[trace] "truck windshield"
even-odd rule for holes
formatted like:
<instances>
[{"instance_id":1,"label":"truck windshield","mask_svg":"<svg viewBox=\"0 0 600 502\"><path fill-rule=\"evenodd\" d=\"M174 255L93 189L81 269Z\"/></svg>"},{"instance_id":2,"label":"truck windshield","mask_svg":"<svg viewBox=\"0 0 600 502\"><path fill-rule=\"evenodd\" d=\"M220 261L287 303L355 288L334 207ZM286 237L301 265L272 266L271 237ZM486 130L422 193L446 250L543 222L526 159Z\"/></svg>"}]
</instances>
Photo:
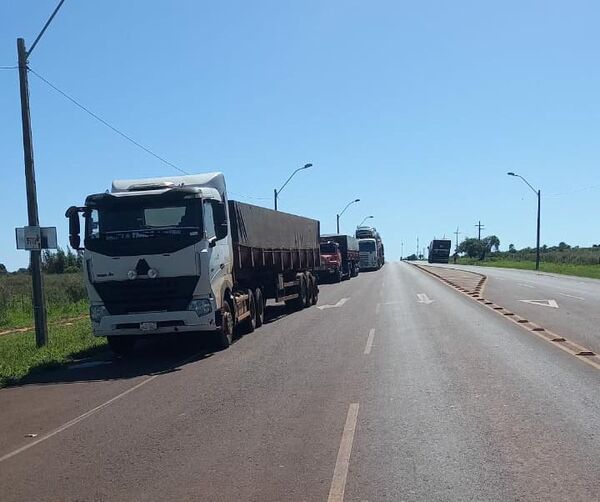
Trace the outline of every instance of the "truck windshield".
<instances>
[{"instance_id":1,"label":"truck windshield","mask_svg":"<svg viewBox=\"0 0 600 502\"><path fill-rule=\"evenodd\" d=\"M320 245L320 249L321 253L326 254L333 254L337 252L337 248L335 244L329 243L324 243Z\"/></svg>"},{"instance_id":2,"label":"truck windshield","mask_svg":"<svg viewBox=\"0 0 600 502\"><path fill-rule=\"evenodd\" d=\"M361 241L363 242L359 242L359 250L363 252L371 252L375 251L375 243L372 241Z\"/></svg>"},{"instance_id":3,"label":"truck windshield","mask_svg":"<svg viewBox=\"0 0 600 502\"><path fill-rule=\"evenodd\" d=\"M109 255L127 255L142 252L149 253L170 252L192 244L201 239L203 234L201 199L167 200L134 197L99 205L92 209L86 217L85 247Z\"/></svg>"}]
</instances>

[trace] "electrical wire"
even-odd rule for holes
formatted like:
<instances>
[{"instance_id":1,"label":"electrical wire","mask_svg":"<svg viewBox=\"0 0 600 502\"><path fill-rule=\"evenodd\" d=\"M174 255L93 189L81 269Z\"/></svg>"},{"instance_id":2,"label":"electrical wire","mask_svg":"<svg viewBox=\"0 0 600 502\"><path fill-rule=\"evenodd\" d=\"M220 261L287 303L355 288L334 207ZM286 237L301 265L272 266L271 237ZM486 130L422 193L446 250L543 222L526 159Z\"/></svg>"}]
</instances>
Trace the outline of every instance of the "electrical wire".
<instances>
[{"instance_id":1,"label":"electrical wire","mask_svg":"<svg viewBox=\"0 0 600 502\"><path fill-rule=\"evenodd\" d=\"M0 70L5 70L18 69L18 65L14 66L0 66Z\"/></svg>"},{"instance_id":2,"label":"electrical wire","mask_svg":"<svg viewBox=\"0 0 600 502\"><path fill-rule=\"evenodd\" d=\"M176 165L160 156L145 146L141 144L129 136L112 125L69 95L57 87L31 68L28 67L29 72L34 75L43 82L79 108L104 125L131 143L170 167L184 174L190 174Z\"/></svg>"}]
</instances>

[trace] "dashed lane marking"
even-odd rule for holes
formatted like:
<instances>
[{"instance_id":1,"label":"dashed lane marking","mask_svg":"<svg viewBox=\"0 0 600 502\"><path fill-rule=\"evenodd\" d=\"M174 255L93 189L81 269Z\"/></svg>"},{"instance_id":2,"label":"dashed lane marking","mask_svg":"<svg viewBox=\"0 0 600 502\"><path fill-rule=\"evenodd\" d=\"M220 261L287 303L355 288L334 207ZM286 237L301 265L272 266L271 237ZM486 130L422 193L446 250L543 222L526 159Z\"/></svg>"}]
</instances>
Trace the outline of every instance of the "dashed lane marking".
<instances>
[{"instance_id":1,"label":"dashed lane marking","mask_svg":"<svg viewBox=\"0 0 600 502\"><path fill-rule=\"evenodd\" d=\"M343 502L347 476L358 414L359 408L359 403L351 403L349 407L336 462L328 498L328 502Z\"/></svg>"},{"instance_id":2,"label":"dashed lane marking","mask_svg":"<svg viewBox=\"0 0 600 502\"><path fill-rule=\"evenodd\" d=\"M579 300L585 301L585 298L577 296L564 293L559 292L558 294L562 295L563 296Z\"/></svg>"},{"instance_id":3,"label":"dashed lane marking","mask_svg":"<svg viewBox=\"0 0 600 502\"><path fill-rule=\"evenodd\" d=\"M335 304L331 305L327 305L317 306L317 308L321 310L341 307L350 299L348 298L342 298Z\"/></svg>"},{"instance_id":4,"label":"dashed lane marking","mask_svg":"<svg viewBox=\"0 0 600 502\"><path fill-rule=\"evenodd\" d=\"M370 354L372 348L374 336L375 334L375 329L372 328L369 333L364 351L365 356L366 355Z\"/></svg>"}]
</instances>

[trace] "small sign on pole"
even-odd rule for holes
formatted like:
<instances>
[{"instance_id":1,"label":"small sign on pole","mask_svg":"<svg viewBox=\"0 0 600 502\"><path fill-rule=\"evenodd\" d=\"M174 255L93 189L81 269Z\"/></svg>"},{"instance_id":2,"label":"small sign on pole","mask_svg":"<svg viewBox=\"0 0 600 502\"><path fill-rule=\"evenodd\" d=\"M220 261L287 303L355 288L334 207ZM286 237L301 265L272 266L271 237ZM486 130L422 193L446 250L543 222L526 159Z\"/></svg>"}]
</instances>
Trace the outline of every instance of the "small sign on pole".
<instances>
[{"instance_id":1,"label":"small sign on pole","mask_svg":"<svg viewBox=\"0 0 600 502\"><path fill-rule=\"evenodd\" d=\"M44 249L56 249L58 248L56 227L23 226L15 229L16 233L16 237L17 249L22 249L32 251L38 251Z\"/></svg>"}]
</instances>

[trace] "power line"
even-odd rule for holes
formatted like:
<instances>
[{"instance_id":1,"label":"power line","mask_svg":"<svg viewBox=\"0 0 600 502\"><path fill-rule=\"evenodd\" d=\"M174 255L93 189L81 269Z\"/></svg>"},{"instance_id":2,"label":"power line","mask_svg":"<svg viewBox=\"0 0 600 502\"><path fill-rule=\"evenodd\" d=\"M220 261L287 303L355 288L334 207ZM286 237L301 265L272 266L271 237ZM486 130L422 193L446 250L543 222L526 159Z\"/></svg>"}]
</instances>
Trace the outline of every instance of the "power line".
<instances>
[{"instance_id":1,"label":"power line","mask_svg":"<svg viewBox=\"0 0 600 502\"><path fill-rule=\"evenodd\" d=\"M16 65L14 66L0 66L0 70L5 70L18 69L18 66Z\"/></svg>"},{"instance_id":2,"label":"power line","mask_svg":"<svg viewBox=\"0 0 600 502\"><path fill-rule=\"evenodd\" d=\"M28 70L44 83L70 101L79 108L104 125L131 143L162 162L171 167L184 174L190 174L176 165L160 156L148 148L138 142L112 125L69 95L57 87L35 71L29 67Z\"/></svg>"},{"instance_id":3,"label":"power line","mask_svg":"<svg viewBox=\"0 0 600 502\"><path fill-rule=\"evenodd\" d=\"M269 197L252 196L241 194L236 192L228 191L229 194L238 197L254 200L271 200L271 198Z\"/></svg>"}]
</instances>

